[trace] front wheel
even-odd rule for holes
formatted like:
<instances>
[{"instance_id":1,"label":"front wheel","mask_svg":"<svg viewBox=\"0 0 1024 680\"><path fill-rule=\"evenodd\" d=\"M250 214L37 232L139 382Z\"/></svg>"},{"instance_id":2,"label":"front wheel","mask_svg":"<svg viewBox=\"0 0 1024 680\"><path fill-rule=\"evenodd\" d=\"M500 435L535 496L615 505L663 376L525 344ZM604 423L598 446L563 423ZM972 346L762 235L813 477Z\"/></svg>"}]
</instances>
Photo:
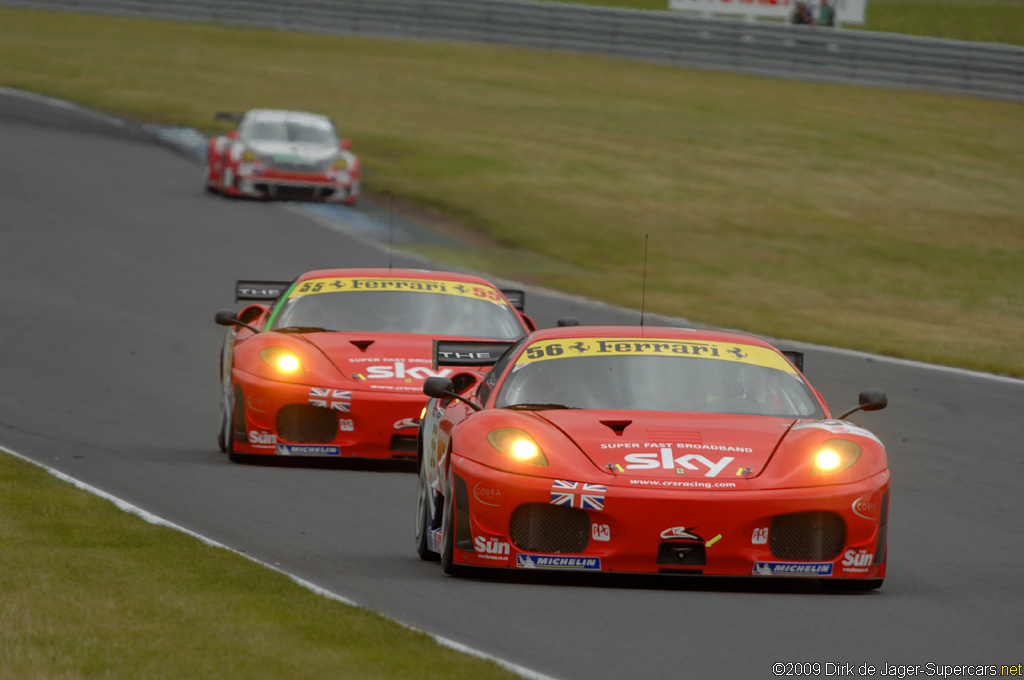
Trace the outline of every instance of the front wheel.
<instances>
[{"instance_id":1,"label":"front wheel","mask_svg":"<svg viewBox=\"0 0 1024 680\"><path fill-rule=\"evenodd\" d=\"M464 567L454 564L454 554L456 535L456 525L455 518L457 510L455 504L454 472L449 470L449 477L448 492L444 500L442 539L440 558L441 565L445 573L456 577L464 572Z\"/></svg>"},{"instance_id":2,"label":"front wheel","mask_svg":"<svg viewBox=\"0 0 1024 680\"><path fill-rule=\"evenodd\" d=\"M419 472L415 533L417 553L421 559L428 561L436 561L440 558L440 554L429 549L429 535L432 525L433 492L427 481L423 468L426 462L421 454L421 468Z\"/></svg>"}]
</instances>

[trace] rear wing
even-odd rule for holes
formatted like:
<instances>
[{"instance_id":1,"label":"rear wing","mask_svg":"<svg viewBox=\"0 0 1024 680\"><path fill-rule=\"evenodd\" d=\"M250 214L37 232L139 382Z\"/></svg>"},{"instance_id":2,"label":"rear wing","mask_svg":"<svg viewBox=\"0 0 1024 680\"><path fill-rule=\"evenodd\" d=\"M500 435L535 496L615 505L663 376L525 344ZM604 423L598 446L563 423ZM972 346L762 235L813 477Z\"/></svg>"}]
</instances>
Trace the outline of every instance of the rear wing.
<instances>
[{"instance_id":1,"label":"rear wing","mask_svg":"<svg viewBox=\"0 0 1024 680\"><path fill-rule=\"evenodd\" d=\"M492 341L455 341L433 340L433 370L437 371L440 366L481 367L493 365L514 342Z\"/></svg>"},{"instance_id":2,"label":"rear wing","mask_svg":"<svg viewBox=\"0 0 1024 680\"><path fill-rule=\"evenodd\" d=\"M215 113L214 120L228 120L234 122L240 122L245 113L227 112L220 111Z\"/></svg>"},{"instance_id":3,"label":"rear wing","mask_svg":"<svg viewBox=\"0 0 1024 680\"><path fill-rule=\"evenodd\" d=\"M500 292L506 297L513 308L520 312L525 312L525 293L523 290L513 289L500 289Z\"/></svg>"},{"instance_id":4,"label":"rear wing","mask_svg":"<svg viewBox=\"0 0 1024 680\"><path fill-rule=\"evenodd\" d=\"M254 301L271 301L275 300L291 285L292 281L270 281L240 280L236 283L235 297L237 301L247 300Z\"/></svg>"}]
</instances>

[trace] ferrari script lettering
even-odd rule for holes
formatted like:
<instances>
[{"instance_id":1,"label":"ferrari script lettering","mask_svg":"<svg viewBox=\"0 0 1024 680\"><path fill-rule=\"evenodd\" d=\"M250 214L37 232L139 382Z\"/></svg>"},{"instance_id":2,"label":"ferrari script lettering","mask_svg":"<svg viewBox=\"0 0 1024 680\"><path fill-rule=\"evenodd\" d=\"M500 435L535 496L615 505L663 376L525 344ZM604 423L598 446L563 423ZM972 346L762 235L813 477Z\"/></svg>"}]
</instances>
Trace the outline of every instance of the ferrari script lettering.
<instances>
[{"instance_id":1,"label":"ferrari script lettering","mask_svg":"<svg viewBox=\"0 0 1024 680\"><path fill-rule=\"evenodd\" d=\"M672 448L662 448L660 453L632 453L625 456L626 465L627 469L674 469L678 468L695 471L700 469L694 462L700 463L708 468L704 475L706 477L715 477L735 459L731 457L724 457L715 462L699 454L688 454L674 458Z\"/></svg>"}]
</instances>

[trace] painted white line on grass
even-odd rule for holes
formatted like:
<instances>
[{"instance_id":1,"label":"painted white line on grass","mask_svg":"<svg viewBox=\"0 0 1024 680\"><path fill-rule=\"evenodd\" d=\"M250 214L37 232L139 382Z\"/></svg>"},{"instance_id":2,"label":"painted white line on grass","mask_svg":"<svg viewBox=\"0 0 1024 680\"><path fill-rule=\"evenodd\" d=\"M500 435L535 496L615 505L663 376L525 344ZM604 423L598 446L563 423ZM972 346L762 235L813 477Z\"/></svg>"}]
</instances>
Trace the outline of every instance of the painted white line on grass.
<instances>
[{"instance_id":1,"label":"painted white line on grass","mask_svg":"<svg viewBox=\"0 0 1024 680\"><path fill-rule=\"evenodd\" d=\"M315 594L349 606L368 609L354 601L287 572L275 566L162 518L102 490L79 480L0 444L0 451L43 469L55 477L78 488L110 502L124 512L135 515L148 523L173 529L188 535L209 546L227 550L263 567L284 575L300 586L309 590ZM475 657L490 661L509 671L529 680L557 680L552 677L490 655L458 642L429 632L418 627L380 614L386 618L407 629L427 635L440 645Z\"/></svg>"}]
</instances>

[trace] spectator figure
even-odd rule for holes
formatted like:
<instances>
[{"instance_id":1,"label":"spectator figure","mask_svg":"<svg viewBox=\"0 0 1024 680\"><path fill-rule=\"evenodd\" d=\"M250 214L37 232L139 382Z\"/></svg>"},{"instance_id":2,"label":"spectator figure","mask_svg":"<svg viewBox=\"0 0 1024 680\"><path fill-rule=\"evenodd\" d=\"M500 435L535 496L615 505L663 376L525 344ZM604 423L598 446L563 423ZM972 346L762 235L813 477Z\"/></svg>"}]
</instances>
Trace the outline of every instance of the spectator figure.
<instances>
[{"instance_id":1,"label":"spectator figure","mask_svg":"<svg viewBox=\"0 0 1024 680\"><path fill-rule=\"evenodd\" d=\"M815 22L809 6L804 0L798 0L795 5L791 20L793 24L804 24L813 25Z\"/></svg>"},{"instance_id":2,"label":"spectator figure","mask_svg":"<svg viewBox=\"0 0 1024 680\"><path fill-rule=\"evenodd\" d=\"M817 25L822 26L833 27L835 24L835 10L833 6L829 4L829 0L821 0L816 21Z\"/></svg>"}]
</instances>

